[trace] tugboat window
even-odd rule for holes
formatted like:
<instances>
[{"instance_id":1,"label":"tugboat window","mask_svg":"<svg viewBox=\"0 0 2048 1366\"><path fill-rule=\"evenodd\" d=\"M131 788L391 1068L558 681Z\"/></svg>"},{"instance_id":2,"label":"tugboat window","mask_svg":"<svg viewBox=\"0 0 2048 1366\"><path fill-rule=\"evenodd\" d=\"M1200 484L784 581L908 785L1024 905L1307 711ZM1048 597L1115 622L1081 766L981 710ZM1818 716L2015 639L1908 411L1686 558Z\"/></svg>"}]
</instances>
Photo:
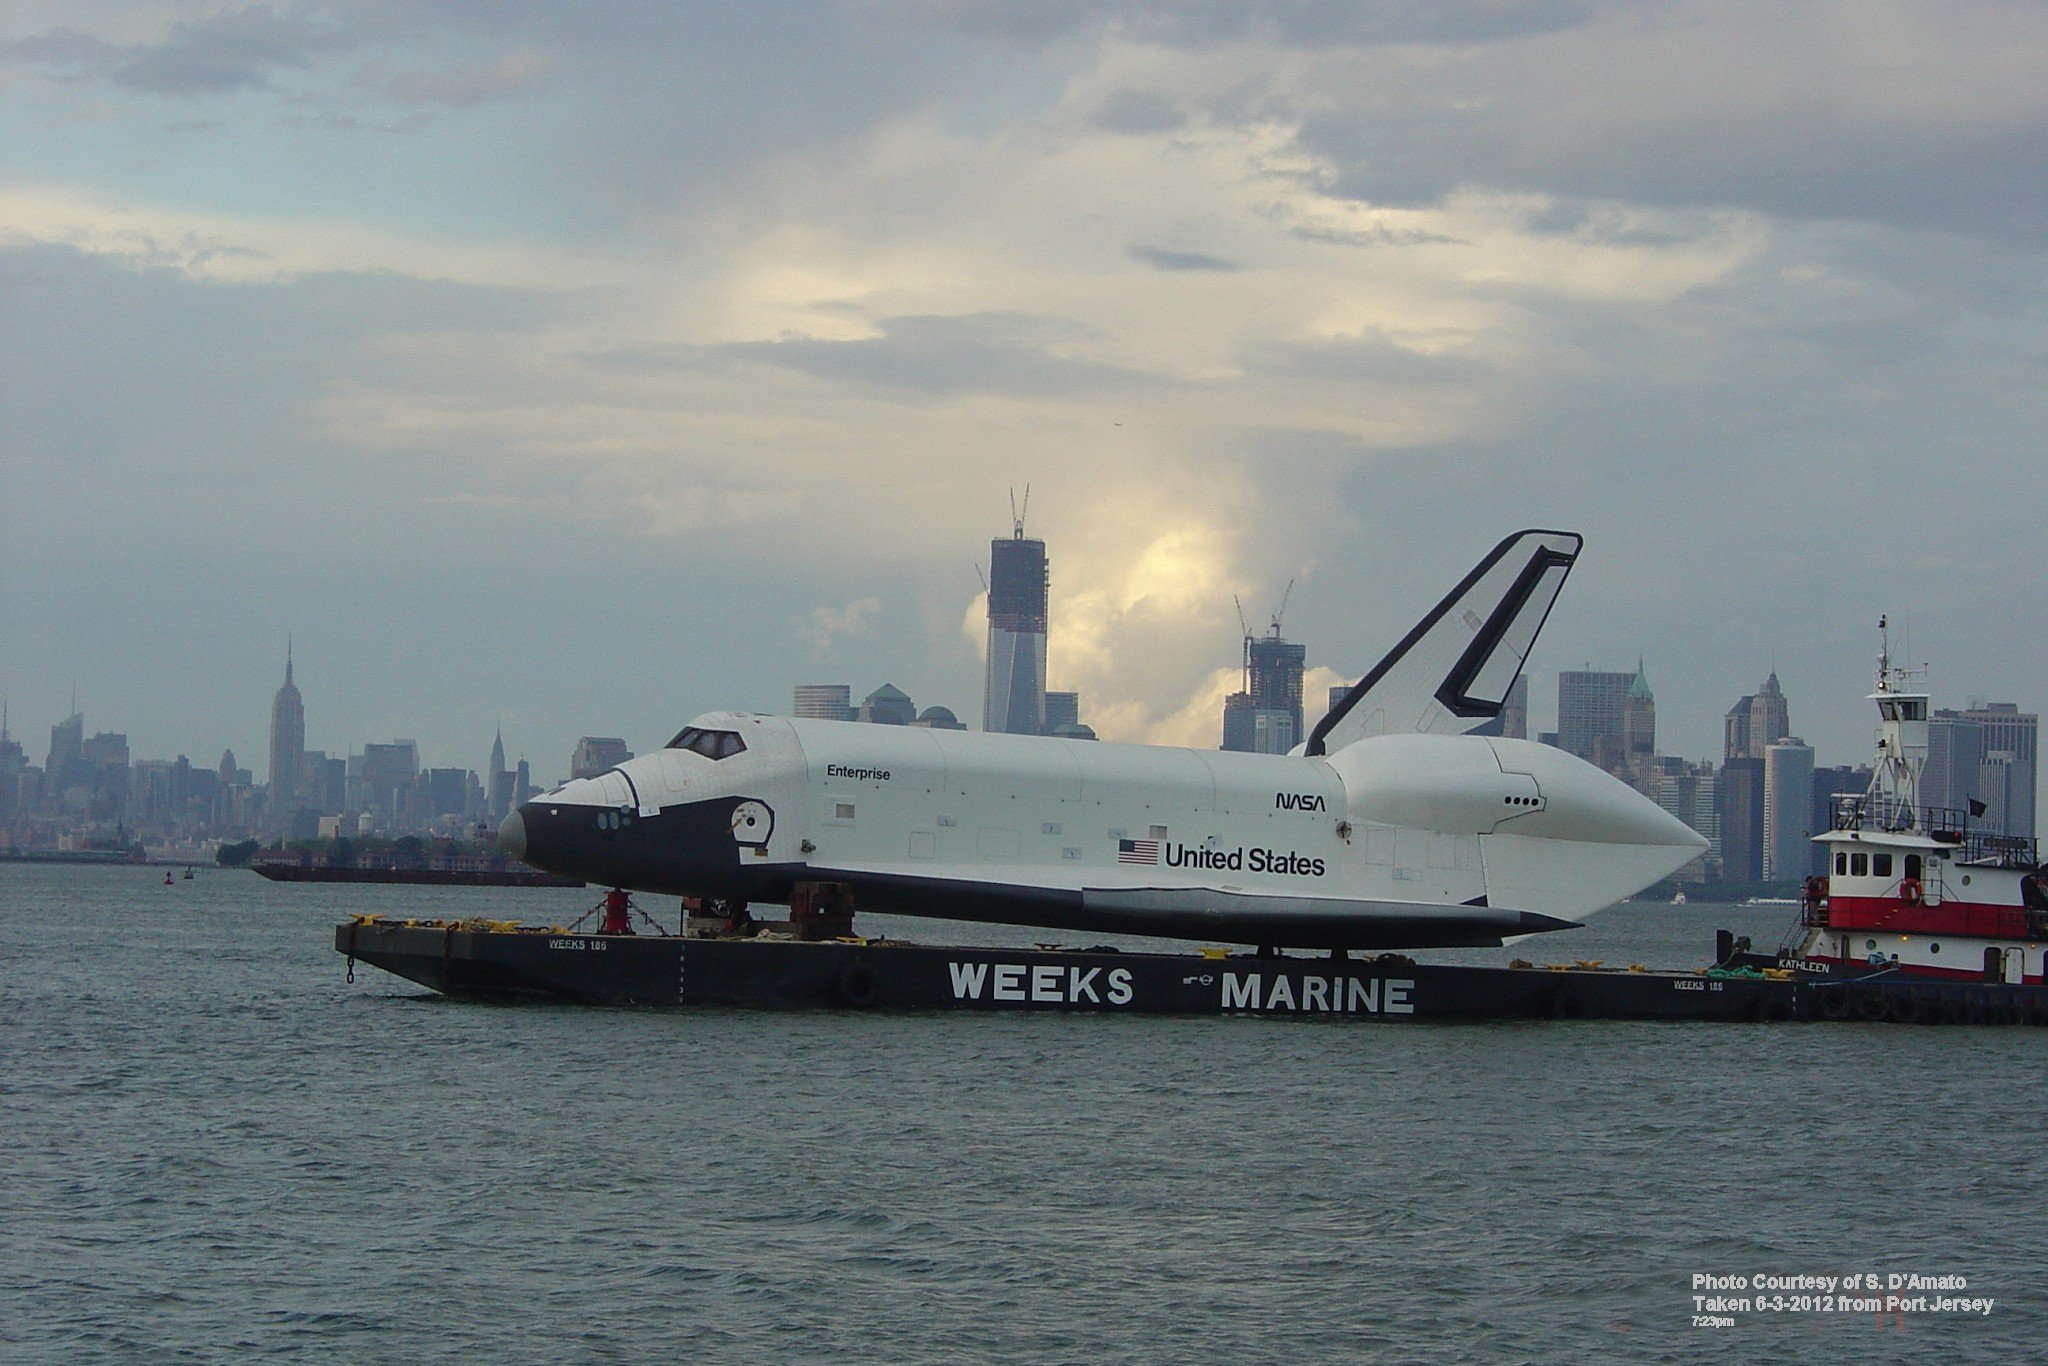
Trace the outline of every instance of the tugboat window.
<instances>
[{"instance_id":1,"label":"tugboat window","mask_svg":"<svg viewBox=\"0 0 2048 1366\"><path fill-rule=\"evenodd\" d=\"M1835 874L1839 876L1846 876L1848 871L1848 856L1846 852L1838 851L1835 855Z\"/></svg>"},{"instance_id":2,"label":"tugboat window","mask_svg":"<svg viewBox=\"0 0 2048 1366\"><path fill-rule=\"evenodd\" d=\"M1922 860L1919 854L1907 854L1905 858L1905 877L1919 880L1922 876Z\"/></svg>"},{"instance_id":3,"label":"tugboat window","mask_svg":"<svg viewBox=\"0 0 2048 1366\"><path fill-rule=\"evenodd\" d=\"M1858 852L1851 855L1851 875L1860 877L1868 874L1868 856L1862 852Z\"/></svg>"},{"instance_id":4,"label":"tugboat window","mask_svg":"<svg viewBox=\"0 0 2048 1366\"><path fill-rule=\"evenodd\" d=\"M744 752L747 746L739 733L728 731L711 731L692 726L684 729L675 736L666 747L690 750L712 760L720 760Z\"/></svg>"},{"instance_id":5,"label":"tugboat window","mask_svg":"<svg viewBox=\"0 0 2048 1366\"><path fill-rule=\"evenodd\" d=\"M1893 856L1887 853L1873 854L1873 874L1881 878L1888 878L1892 875L1893 867Z\"/></svg>"}]
</instances>

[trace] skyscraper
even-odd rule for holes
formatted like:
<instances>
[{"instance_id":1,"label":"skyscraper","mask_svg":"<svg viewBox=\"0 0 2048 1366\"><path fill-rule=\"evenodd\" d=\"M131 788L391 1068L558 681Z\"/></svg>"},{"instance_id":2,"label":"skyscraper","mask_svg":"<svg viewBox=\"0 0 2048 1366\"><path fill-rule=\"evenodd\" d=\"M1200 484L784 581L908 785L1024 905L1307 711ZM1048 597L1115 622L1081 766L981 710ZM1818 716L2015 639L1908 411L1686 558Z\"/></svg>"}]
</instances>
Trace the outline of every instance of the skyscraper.
<instances>
[{"instance_id":1,"label":"skyscraper","mask_svg":"<svg viewBox=\"0 0 2048 1366\"><path fill-rule=\"evenodd\" d=\"M804 684L795 686L792 714L795 718L846 721L854 720L856 713L850 699L850 684Z\"/></svg>"},{"instance_id":2,"label":"skyscraper","mask_svg":"<svg viewBox=\"0 0 2048 1366\"><path fill-rule=\"evenodd\" d=\"M1239 691L1227 695L1224 704L1220 750L1236 752L1256 752L1255 712L1248 692Z\"/></svg>"},{"instance_id":3,"label":"skyscraper","mask_svg":"<svg viewBox=\"0 0 2048 1366\"><path fill-rule=\"evenodd\" d=\"M502 724L496 730L491 752L485 790L486 816L493 825L503 820L513 806L513 777L507 767L502 739Z\"/></svg>"},{"instance_id":4,"label":"skyscraper","mask_svg":"<svg viewBox=\"0 0 2048 1366\"><path fill-rule=\"evenodd\" d=\"M1984 750L1984 734L1982 728L1953 709L1935 709L1928 721L1928 751L1916 790L1921 805L1958 812L1964 811L1972 798L1982 799L1978 789Z\"/></svg>"},{"instance_id":5,"label":"skyscraper","mask_svg":"<svg viewBox=\"0 0 2048 1366\"><path fill-rule=\"evenodd\" d=\"M1049 576L1044 541L1026 538L1022 515L1015 515L1012 538L992 540L988 601L988 640L983 727L985 731L1037 735L1045 731L1046 647L1048 624Z\"/></svg>"},{"instance_id":6,"label":"skyscraper","mask_svg":"<svg viewBox=\"0 0 2048 1366\"><path fill-rule=\"evenodd\" d=\"M1780 882L1806 877L1811 867L1810 827L1814 768L1812 749L1796 737L1787 737L1767 746L1764 758L1763 844L1763 880Z\"/></svg>"},{"instance_id":7,"label":"skyscraper","mask_svg":"<svg viewBox=\"0 0 2048 1366\"><path fill-rule=\"evenodd\" d=\"M1510 688L1499 716L1500 734L1505 738L1528 739L1528 682L1526 674L1518 674Z\"/></svg>"},{"instance_id":8,"label":"skyscraper","mask_svg":"<svg viewBox=\"0 0 2048 1366\"><path fill-rule=\"evenodd\" d=\"M1287 641L1280 636L1277 619L1267 636L1245 639L1246 687L1256 713L1285 713L1287 738L1285 747L1261 752L1283 753L1305 735L1303 709L1303 680L1305 665L1305 645ZM1269 732L1279 730L1279 717L1273 717L1264 723Z\"/></svg>"},{"instance_id":9,"label":"skyscraper","mask_svg":"<svg viewBox=\"0 0 2048 1366\"><path fill-rule=\"evenodd\" d=\"M1769 746L1790 736L1788 704L1773 669L1757 694L1753 695L1747 733L1750 757L1764 758Z\"/></svg>"},{"instance_id":10,"label":"skyscraper","mask_svg":"<svg viewBox=\"0 0 2048 1366\"><path fill-rule=\"evenodd\" d=\"M1633 672L1561 671L1558 686L1558 747L1609 771L1620 766L1624 754L1622 728L1624 705L1636 676Z\"/></svg>"},{"instance_id":11,"label":"skyscraper","mask_svg":"<svg viewBox=\"0 0 2048 1366\"><path fill-rule=\"evenodd\" d=\"M284 683L275 695L270 730L269 790L267 810L271 826L282 830L297 805L304 765L305 741L304 712L301 694L294 684L291 646L288 640L287 665Z\"/></svg>"},{"instance_id":12,"label":"skyscraper","mask_svg":"<svg viewBox=\"0 0 2048 1366\"><path fill-rule=\"evenodd\" d=\"M1225 698L1222 750L1285 754L1306 735L1303 699L1305 646L1282 638L1281 617L1285 604L1285 596L1273 614L1266 635L1254 635L1246 625L1243 640L1244 689Z\"/></svg>"},{"instance_id":13,"label":"skyscraper","mask_svg":"<svg viewBox=\"0 0 2048 1366\"><path fill-rule=\"evenodd\" d=\"M1493 717L1474 727L1468 734L1523 739L1528 738L1527 728L1528 684L1526 675L1518 674L1506 694L1501 711ZM1332 689L1331 709L1335 708L1337 701L1347 689Z\"/></svg>"},{"instance_id":14,"label":"skyscraper","mask_svg":"<svg viewBox=\"0 0 2048 1366\"><path fill-rule=\"evenodd\" d=\"M1632 769L1656 757L1655 740L1656 716L1654 697L1648 684L1642 660L1639 656L1638 668L1624 697L1621 718L1622 763Z\"/></svg>"},{"instance_id":15,"label":"skyscraper","mask_svg":"<svg viewBox=\"0 0 2048 1366\"><path fill-rule=\"evenodd\" d=\"M2038 716L2020 711L2015 703L1991 702L1960 711L1939 708L1930 715L1929 750L1920 785L1922 803L1964 812L1972 799L1984 803L1985 811L1974 821L1982 828L2024 838L2035 835L2037 768Z\"/></svg>"},{"instance_id":16,"label":"skyscraper","mask_svg":"<svg viewBox=\"0 0 2048 1366\"><path fill-rule=\"evenodd\" d=\"M1677 881L1692 882L1723 876L1720 847L1720 825L1719 776L1712 762L1693 763L1677 757L1651 755L1633 767L1633 778L1638 790L1708 840L1710 846L1700 857L1673 875Z\"/></svg>"},{"instance_id":17,"label":"skyscraper","mask_svg":"<svg viewBox=\"0 0 2048 1366\"><path fill-rule=\"evenodd\" d=\"M9 735L4 702L0 704L0 823L10 820L16 812L21 774L28 766L24 748Z\"/></svg>"},{"instance_id":18,"label":"skyscraper","mask_svg":"<svg viewBox=\"0 0 2048 1366\"><path fill-rule=\"evenodd\" d=\"M572 756L571 779L593 777L606 772L633 758L633 753L621 737L582 736Z\"/></svg>"},{"instance_id":19,"label":"skyscraper","mask_svg":"<svg viewBox=\"0 0 2048 1366\"><path fill-rule=\"evenodd\" d=\"M44 783L45 799L53 804L60 803L67 788L89 785L89 776L84 772L81 754L84 738L82 714L75 708L75 695L72 714L52 728L50 748L44 767Z\"/></svg>"},{"instance_id":20,"label":"skyscraper","mask_svg":"<svg viewBox=\"0 0 2048 1366\"><path fill-rule=\"evenodd\" d=\"M1724 715L1724 762L1754 758L1750 752L1749 731L1751 711L1755 700L1754 694L1742 696Z\"/></svg>"},{"instance_id":21,"label":"skyscraper","mask_svg":"<svg viewBox=\"0 0 2048 1366\"><path fill-rule=\"evenodd\" d=\"M856 717L860 721L875 724L908 726L915 720L917 714L913 700L901 690L886 682L866 697Z\"/></svg>"}]
</instances>

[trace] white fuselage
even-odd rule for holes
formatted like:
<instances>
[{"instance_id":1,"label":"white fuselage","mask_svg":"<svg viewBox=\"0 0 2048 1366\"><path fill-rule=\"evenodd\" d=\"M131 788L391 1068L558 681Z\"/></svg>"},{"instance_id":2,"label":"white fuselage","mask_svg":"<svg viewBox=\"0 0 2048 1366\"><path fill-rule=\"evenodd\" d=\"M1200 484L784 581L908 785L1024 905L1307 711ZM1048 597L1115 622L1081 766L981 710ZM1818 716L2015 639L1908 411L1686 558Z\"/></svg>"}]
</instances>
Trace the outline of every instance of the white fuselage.
<instances>
[{"instance_id":1,"label":"white fuselage","mask_svg":"<svg viewBox=\"0 0 2048 1366\"><path fill-rule=\"evenodd\" d=\"M1315 911L1332 903L1448 907L1489 906L1573 918L1608 906L1682 866L1705 845L1695 833L1618 780L1555 748L1516 740L1467 736L1388 735L1359 741L1325 758L1262 755L711 712L692 727L741 736L745 748L720 759L676 747L641 756L604 775L571 783L528 804L537 819L565 807L630 808L637 819L733 798L739 868L827 878L856 874L936 885L1080 893L1099 898ZM623 885L676 886L647 876ZM568 870L612 880L586 865Z\"/></svg>"}]
</instances>

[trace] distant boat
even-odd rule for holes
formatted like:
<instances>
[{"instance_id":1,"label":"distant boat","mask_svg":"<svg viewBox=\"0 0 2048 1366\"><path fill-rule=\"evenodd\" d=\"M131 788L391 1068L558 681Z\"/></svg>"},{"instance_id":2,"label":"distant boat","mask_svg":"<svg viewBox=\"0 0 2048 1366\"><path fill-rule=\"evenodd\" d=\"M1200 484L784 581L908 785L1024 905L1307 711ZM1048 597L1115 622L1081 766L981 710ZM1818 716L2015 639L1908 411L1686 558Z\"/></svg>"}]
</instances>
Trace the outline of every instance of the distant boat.
<instances>
[{"instance_id":1,"label":"distant boat","mask_svg":"<svg viewBox=\"0 0 2048 1366\"><path fill-rule=\"evenodd\" d=\"M1673 897L1671 904L1676 905L1682 905L1687 904L1687 898L1684 890L1678 890Z\"/></svg>"}]
</instances>

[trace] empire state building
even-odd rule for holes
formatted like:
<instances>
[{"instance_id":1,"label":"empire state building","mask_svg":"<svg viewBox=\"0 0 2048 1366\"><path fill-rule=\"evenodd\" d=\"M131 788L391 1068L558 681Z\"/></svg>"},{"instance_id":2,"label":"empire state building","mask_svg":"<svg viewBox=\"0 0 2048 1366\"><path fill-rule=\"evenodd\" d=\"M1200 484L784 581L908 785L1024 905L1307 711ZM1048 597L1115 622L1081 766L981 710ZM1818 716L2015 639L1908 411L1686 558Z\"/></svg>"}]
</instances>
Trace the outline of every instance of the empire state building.
<instances>
[{"instance_id":1,"label":"empire state building","mask_svg":"<svg viewBox=\"0 0 2048 1366\"><path fill-rule=\"evenodd\" d=\"M275 697L271 719L268 811L271 824L283 828L298 803L304 762L305 742L304 711L300 692L294 685L291 653L289 643L285 680Z\"/></svg>"}]
</instances>

